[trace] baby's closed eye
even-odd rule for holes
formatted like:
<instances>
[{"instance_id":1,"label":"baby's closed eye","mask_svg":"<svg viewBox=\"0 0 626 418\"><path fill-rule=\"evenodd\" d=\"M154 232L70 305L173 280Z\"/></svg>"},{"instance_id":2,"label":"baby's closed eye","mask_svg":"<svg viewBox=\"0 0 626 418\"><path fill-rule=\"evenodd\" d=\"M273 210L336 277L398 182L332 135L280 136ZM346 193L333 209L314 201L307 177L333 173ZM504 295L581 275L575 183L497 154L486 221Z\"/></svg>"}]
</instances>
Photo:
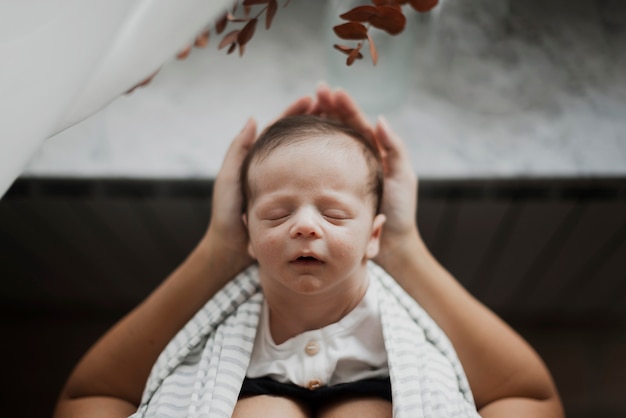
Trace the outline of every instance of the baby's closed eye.
<instances>
[{"instance_id":1,"label":"baby's closed eye","mask_svg":"<svg viewBox=\"0 0 626 418\"><path fill-rule=\"evenodd\" d=\"M346 220L351 218L350 214L347 212L343 210L335 209L327 209L322 212L322 215L326 218L333 220Z\"/></svg>"},{"instance_id":2,"label":"baby's closed eye","mask_svg":"<svg viewBox=\"0 0 626 418\"><path fill-rule=\"evenodd\" d=\"M269 209L271 210L262 211L259 215L260 219L264 220L273 221L281 220L286 218L290 215L290 211L283 209Z\"/></svg>"}]
</instances>

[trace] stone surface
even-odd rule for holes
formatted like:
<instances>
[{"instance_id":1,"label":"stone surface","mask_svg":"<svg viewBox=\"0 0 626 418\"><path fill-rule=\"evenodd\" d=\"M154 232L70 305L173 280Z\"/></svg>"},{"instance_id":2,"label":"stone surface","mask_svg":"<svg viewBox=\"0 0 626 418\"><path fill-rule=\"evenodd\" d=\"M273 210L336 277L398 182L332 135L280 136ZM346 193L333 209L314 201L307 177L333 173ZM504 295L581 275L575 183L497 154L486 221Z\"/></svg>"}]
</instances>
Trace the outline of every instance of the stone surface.
<instances>
[{"instance_id":1,"label":"stone surface","mask_svg":"<svg viewBox=\"0 0 626 418\"><path fill-rule=\"evenodd\" d=\"M417 173L424 178L466 177L623 176L626 172L626 3L615 0L526 0L449 0L441 2L430 17L414 15L404 36L415 37L416 42L397 41L410 45L411 63L405 97L376 101L399 77L388 76L384 83L368 82L354 92L364 104L374 95L374 106L368 105L372 118L382 113L407 143ZM264 126L299 95L311 94L320 80L338 80L329 59L340 55L333 50L325 17L325 1L293 0L287 8L280 8L269 32L260 25L243 58L217 50L218 36L214 36L206 50L195 50L187 60L168 62L150 85L122 97L92 117L48 140L29 163L24 175L204 178L216 175L229 142L251 115ZM373 69L367 57L353 69L366 72L387 71L394 65L383 60Z\"/></svg>"}]
</instances>

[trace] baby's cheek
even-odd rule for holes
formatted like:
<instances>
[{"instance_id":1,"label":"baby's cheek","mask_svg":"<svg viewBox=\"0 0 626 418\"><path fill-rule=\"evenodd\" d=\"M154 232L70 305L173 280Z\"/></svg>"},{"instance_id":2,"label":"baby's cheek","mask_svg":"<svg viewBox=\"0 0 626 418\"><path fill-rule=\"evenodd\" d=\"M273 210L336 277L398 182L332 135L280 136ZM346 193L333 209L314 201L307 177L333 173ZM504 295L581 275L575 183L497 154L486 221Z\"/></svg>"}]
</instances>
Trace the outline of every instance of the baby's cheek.
<instances>
[{"instance_id":1,"label":"baby's cheek","mask_svg":"<svg viewBox=\"0 0 626 418\"><path fill-rule=\"evenodd\" d=\"M282 248L282 242L279 237L272 234L266 234L262 239L257 242L257 251L261 253L265 256L276 256L281 252Z\"/></svg>"},{"instance_id":2,"label":"baby's cheek","mask_svg":"<svg viewBox=\"0 0 626 418\"><path fill-rule=\"evenodd\" d=\"M359 252L353 242L342 241L337 243L334 247L333 252L343 258L356 256L355 255Z\"/></svg>"}]
</instances>

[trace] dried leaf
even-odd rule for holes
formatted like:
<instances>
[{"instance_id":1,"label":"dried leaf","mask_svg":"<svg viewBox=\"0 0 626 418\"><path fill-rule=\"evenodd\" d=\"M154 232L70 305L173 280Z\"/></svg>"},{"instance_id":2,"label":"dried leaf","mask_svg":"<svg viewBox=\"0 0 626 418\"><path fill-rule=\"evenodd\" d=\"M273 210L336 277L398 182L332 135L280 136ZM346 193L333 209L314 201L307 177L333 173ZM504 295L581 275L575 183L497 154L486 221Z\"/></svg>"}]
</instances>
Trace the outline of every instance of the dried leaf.
<instances>
[{"instance_id":1,"label":"dried leaf","mask_svg":"<svg viewBox=\"0 0 626 418\"><path fill-rule=\"evenodd\" d=\"M254 18L249 21L241 30L237 39L237 43L241 46L246 44L251 39L254 34L256 26L258 19Z\"/></svg>"},{"instance_id":2,"label":"dried leaf","mask_svg":"<svg viewBox=\"0 0 626 418\"><path fill-rule=\"evenodd\" d=\"M346 63L349 67L353 64L356 59L361 59L362 57L362 53L361 55L360 50L363 44L360 42L357 46L349 55L346 61Z\"/></svg>"},{"instance_id":3,"label":"dried leaf","mask_svg":"<svg viewBox=\"0 0 626 418\"><path fill-rule=\"evenodd\" d=\"M374 42L371 36L370 37L368 33L368 40L370 55L374 66L375 64L376 66L378 59L378 55L376 47Z\"/></svg>"},{"instance_id":4,"label":"dried leaf","mask_svg":"<svg viewBox=\"0 0 626 418\"><path fill-rule=\"evenodd\" d=\"M244 55L245 49L245 44L240 44L239 47L239 55L240 57Z\"/></svg>"},{"instance_id":5,"label":"dried leaf","mask_svg":"<svg viewBox=\"0 0 626 418\"><path fill-rule=\"evenodd\" d=\"M215 26L216 32L218 35L222 33L225 29L227 25L228 21L228 14L226 13L217 21Z\"/></svg>"},{"instance_id":6,"label":"dried leaf","mask_svg":"<svg viewBox=\"0 0 626 418\"><path fill-rule=\"evenodd\" d=\"M204 48L208 45L210 37L210 30L206 30L201 33L201 34L197 36L193 45L199 48Z\"/></svg>"},{"instance_id":7,"label":"dried leaf","mask_svg":"<svg viewBox=\"0 0 626 418\"><path fill-rule=\"evenodd\" d=\"M349 54L354 49L347 46L339 44L334 44L333 47L339 51L345 54Z\"/></svg>"},{"instance_id":8,"label":"dried leaf","mask_svg":"<svg viewBox=\"0 0 626 418\"><path fill-rule=\"evenodd\" d=\"M342 24L333 27L335 34L339 37L343 39L354 40L361 40L367 38L367 28L363 24L356 22L350 22Z\"/></svg>"},{"instance_id":9,"label":"dried leaf","mask_svg":"<svg viewBox=\"0 0 626 418\"><path fill-rule=\"evenodd\" d=\"M360 6L356 7L349 11L340 15L339 17L344 20L360 22L367 22L373 16L377 14L377 9L373 6L366 5L364 6Z\"/></svg>"},{"instance_id":10,"label":"dried leaf","mask_svg":"<svg viewBox=\"0 0 626 418\"><path fill-rule=\"evenodd\" d=\"M191 51L192 47L191 45L186 45L181 51L180 50L176 56L176 58L180 60L184 59L188 57Z\"/></svg>"},{"instance_id":11,"label":"dried leaf","mask_svg":"<svg viewBox=\"0 0 626 418\"><path fill-rule=\"evenodd\" d=\"M383 30L392 35L396 35L400 33L404 30L406 23L406 18L402 12L392 6L377 6L377 15L372 17L369 22L375 27Z\"/></svg>"},{"instance_id":12,"label":"dried leaf","mask_svg":"<svg viewBox=\"0 0 626 418\"><path fill-rule=\"evenodd\" d=\"M372 0L372 3L376 6L387 6L395 8L399 10L400 10L402 5L406 4L409 0Z\"/></svg>"},{"instance_id":13,"label":"dried leaf","mask_svg":"<svg viewBox=\"0 0 626 418\"><path fill-rule=\"evenodd\" d=\"M237 47L237 43L235 42L233 42L230 46L227 52L227 54L231 54L236 48Z\"/></svg>"},{"instance_id":14,"label":"dried leaf","mask_svg":"<svg viewBox=\"0 0 626 418\"><path fill-rule=\"evenodd\" d=\"M250 6L262 4L267 4L272 0L244 0L242 4L245 6Z\"/></svg>"},{"instance_id":15,"label":"dried leaf","mask_svg":"<svg viewBox=\"0 0 626 418\"><path fill-rule=\"evenodd\" d=\"M237 18L233 16L232 15L229 19L230 22L239 23L249 22L251 19L247 17Z\"/></svg>"},{"instance_id":16,"label":"dried leaf","mask_svg":"<svg viewBox=\"0 0 626 418\"><path fill-rule=\"evenodd\" d=\"M270 0L267 6L266 17L266 29L270 28L274 17L276 13L278 8L278 4L277 0Z\"/></svg>"},{"instance_id":17,"label":"dried leaf","mask_svg":"<svg viewBox=\"0 0 626 418\"><path fill-rule=\"evenodd\" d=\"M438 4L438 0L410 0L409 2L411 6L414 9L419 12L427 12L433 9Z\"/></svg>"},{"instance_id":18,"label":"dried leaf","mask_svg":"<svg viewBox=\"0 0 626 418\"><path fill-rule=\"evenodd\" d=\"M240 30L233 30L224 36L218 46L218 49L222 49L228 45L234 44L237 40L240 32Z\"/></svg>"}]
</instances>

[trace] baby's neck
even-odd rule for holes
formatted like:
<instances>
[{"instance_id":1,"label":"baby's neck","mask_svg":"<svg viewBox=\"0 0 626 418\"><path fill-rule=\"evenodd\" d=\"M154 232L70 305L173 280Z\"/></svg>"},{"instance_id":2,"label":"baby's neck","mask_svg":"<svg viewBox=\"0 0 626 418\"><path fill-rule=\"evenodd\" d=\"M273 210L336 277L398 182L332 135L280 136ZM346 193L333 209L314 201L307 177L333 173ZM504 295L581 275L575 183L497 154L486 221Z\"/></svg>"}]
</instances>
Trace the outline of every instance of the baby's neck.
<instances>
[{"instance_id":1,"label":"baby's neck","mask_svg":"<svg viewBox=\"0 0 626 418\"><path fill-rule=\"evenodd\" d=\"M321 295L300 295L288 297L266 293L265 297L269 308L269 322L271 335L275 344L280 344L303 332L322 328L339 321L355 308L364 297L368 287L368 282L366 278L360 284L349 289L334 290Z\"/></svg>"}]
</instances>

